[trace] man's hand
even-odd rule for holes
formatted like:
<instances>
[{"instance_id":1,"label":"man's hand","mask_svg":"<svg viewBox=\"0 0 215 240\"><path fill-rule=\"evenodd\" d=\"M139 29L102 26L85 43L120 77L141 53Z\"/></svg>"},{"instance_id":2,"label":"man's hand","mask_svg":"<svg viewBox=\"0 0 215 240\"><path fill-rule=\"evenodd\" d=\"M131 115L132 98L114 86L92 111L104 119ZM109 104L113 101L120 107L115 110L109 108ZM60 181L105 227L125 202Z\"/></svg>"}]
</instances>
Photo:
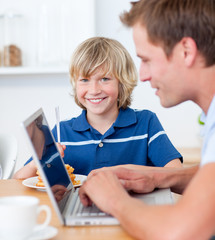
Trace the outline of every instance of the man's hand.
<instances>
[{"instance_id":1,"label":"man's hand","mask_svg":"<svg viewBox=\"0 0 215 240\"><path fill-rule=\"evenodd\" d=\"M105 167L91 171L89 175L88 174L88 178L90 178L100 172L108 171L112 171L120 180L122 184L126 190L131 190L138 193L146 193L151 192L157 187L155 182L154 173L155 171L150 169L143 171L138 170L134 170L122 167Z\"/></svg>"},{"instance_id":2,"label":"man's hand","mask_svg":"<svg viewBox=\"0 0 215 240\"><path fill-rule=\"evenodd\" d=\"M96 173L87 179L87 180L81 187L79 191L79 193L80 199L83 205L88 206L92 204L93 201L97 206L99 208L103 211L112 215L114 215L114 210L116 209L117 203L118 203L128 196L127 192L126 192L115 174L111 171L101 171L97 173Z\"/></svg>"},{"instance_id":3,"label":"man's hand","mask_svg":"<svg viewBox=\"0 0 215 240\"><path fill-rule=\"evenodd\" d=\"M125 168L118 168L113 170L116 175L120 180L125 189L135 191L133 192L140 193L146 193L151 192L157 187L156 184L154 177L154 172L153 170L143 171L133 170Z\"/></svg>"}]
</instances>

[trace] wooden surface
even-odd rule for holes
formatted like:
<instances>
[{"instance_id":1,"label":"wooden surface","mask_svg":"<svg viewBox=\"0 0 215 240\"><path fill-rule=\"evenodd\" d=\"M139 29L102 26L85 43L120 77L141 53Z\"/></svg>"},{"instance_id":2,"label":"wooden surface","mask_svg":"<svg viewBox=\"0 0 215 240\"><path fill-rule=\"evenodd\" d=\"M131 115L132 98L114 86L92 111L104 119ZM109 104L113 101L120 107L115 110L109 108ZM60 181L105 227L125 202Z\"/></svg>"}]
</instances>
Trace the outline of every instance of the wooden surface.
<instances>
[{"instance_id":1,"label":"wooden surface","mask_svg":"<svg viewBox=\"0 0 215 240\"><path fill-rule=\"evenodd\" d=\"M177 150L180 152L183 157L184 161L184 165L187 166L195 164L199 164L201 159L201 149L199 148L178 148Z\"/></svg>"},{"instance_id":2,"label":"wooden surface","mask_svg":"<svg viewBox=\"0 0 215 240\"><path fill-rule=\"evenodd\" d=\"M58 229L58 233L52 240L69 240L73 239L78 240L102 240L110 239L115 240L129 240L133 239L119 226L103 226L71 227L66 227L61 225L53 209L48 196L46 192L39 191L35 189L29 188L23 185L21 180L8 179L10 180L0 180L0 197L2 196L25 195L38 197L40 200L40 204L45 204L50 206L52 213L52 219L50 225ZM184 159L184 165L187 166L199 163L201 158L201 150L198 148L179 148L178 151L183 155ZM44 216L41 216L39 221L42 221Z\"/></svg>"},{"instance_id":3,"label":"wooden surface","mask_svg":"<svg viewBox=\"0 0 215 240\"><path fill-rule=\"evenodd\" d=\"M119 226L103 226L71 227L66 227L61 225L52 207L48 196L46 192L39 191L35 189L29 188L23 185L21 180L8 179L10 180L0 180L0 197L5 196L21 195L34 196L40 198L40 204L45 204L50 206L52 211L52 219L50 225L58 229L58 234L52 239L57 240L69 240L73 239L78 240L92 240L107 240L111 240L109 239L116 240L114 239L121 240L119 239L128 240L133 239ZM44 216L41 216L39 221L42 221Z\"/></svg>"}]
</instances>

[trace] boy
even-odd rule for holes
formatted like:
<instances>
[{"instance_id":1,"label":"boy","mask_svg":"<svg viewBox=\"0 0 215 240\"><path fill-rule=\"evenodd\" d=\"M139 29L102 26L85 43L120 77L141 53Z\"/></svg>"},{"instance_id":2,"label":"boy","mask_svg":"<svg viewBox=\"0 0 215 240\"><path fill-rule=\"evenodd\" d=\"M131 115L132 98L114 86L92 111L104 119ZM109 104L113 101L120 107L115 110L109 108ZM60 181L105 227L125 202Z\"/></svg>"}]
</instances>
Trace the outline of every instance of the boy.
<instances>
[{"instance_id":1,"label":"boy","mask_svg":"<svg viewBox=\"0 0 215 240\"><path fill-rule=\"evenodd\" d=\"M73 55L71 60L70 73L71 81L74 91L74 97L76 102L83 110L81 115L68 121L63 121L60 123L61 139L61 144L66 146L64 153L64 162L71 165L75 169L75 173L87 175L94 169L123 165L129 168L142 168L143 166L172 167L181 167L182 157L170 142L159 121L155 114L147 110L137 111L130 108L132 92L137 82L136 68L127 50L117 41L112 39L101 37L95 37L86 40L78 46ZM36 167L33 160L17 172L14 178L24 178L31 177L36 175ZM57 139L56 126L53 130L54 137Z\"/></svg>"}]
</instances>

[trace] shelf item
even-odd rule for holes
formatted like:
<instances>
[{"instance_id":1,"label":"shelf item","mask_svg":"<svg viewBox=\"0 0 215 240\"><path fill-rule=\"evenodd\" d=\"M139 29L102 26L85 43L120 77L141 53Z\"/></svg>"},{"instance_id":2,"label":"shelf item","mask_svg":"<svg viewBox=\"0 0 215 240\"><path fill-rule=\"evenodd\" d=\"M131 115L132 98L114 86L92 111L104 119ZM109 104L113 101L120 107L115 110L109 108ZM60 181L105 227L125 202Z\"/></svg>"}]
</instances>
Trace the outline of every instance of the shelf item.
<instances>
[{"instance_id":1,"label":"shelf item","mask_svg":"<svg viewBox=\"0 0 215 240\"><path fill-rule=\"evenodd\" d=\"M22 46L24 42L22 31L24 26L23 25L23 15L22 15L11 10L7 10L4 14L0 15L0 29L2 38L1 39L0 46L1 58L0 65L2 66L9 67L22 66L23 64L23 51Z\"/></svg>"}]
</instances>

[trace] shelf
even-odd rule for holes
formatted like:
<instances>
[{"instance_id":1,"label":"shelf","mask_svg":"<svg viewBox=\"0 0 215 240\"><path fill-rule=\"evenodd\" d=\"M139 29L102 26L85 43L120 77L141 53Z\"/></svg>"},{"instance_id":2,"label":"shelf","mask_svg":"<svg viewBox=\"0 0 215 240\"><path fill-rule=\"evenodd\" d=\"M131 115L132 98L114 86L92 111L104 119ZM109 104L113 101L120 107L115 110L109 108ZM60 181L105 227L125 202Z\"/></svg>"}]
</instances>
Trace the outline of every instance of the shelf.
<instances>
[{"instance_id":1,"label":"shelf","mask_svg":"<svg viewBox=\"0 0 215 240\"><path fill-rule=\"evenodd\" d=\"M53 67L53 66L51 67L0 67L0 76L20 75L43 74L65 74L69 73L69 66Z\"/></svg>"}]
</instances>

